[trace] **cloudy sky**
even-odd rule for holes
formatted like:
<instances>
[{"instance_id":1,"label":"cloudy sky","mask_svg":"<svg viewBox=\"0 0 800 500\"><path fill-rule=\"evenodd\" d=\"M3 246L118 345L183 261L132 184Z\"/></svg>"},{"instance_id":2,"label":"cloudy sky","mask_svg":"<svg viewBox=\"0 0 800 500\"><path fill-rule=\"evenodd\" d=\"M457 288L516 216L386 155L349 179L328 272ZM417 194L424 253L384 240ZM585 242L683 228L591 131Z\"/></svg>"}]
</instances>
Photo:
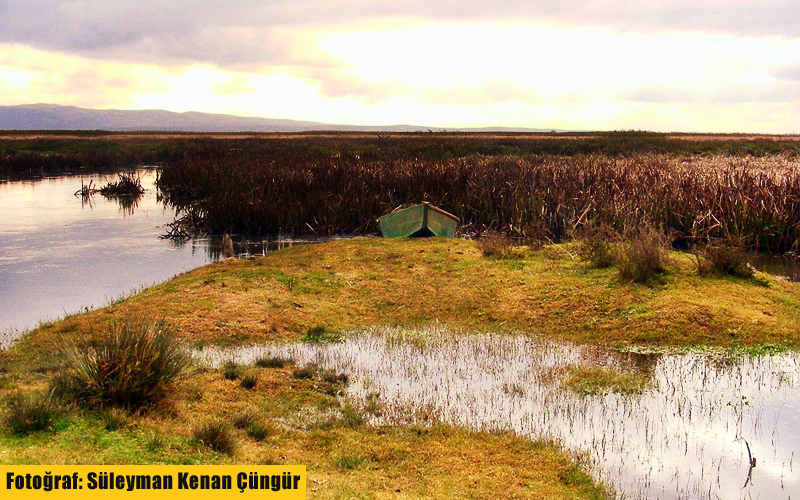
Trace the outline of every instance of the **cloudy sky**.
<instances>
[{"instance_id":1,"label":"cloudy sky","mask_svg":"<svg viewBox=\"0 0 800 500\"><path fill-rule=\"evenodd\" d=\"M408 124L448 127L503 126L591 130L636 129L678 131L800 133L800 3L796 0L297 0L0 0L0 105L51 103L103 109L167 109L371 125Z\"/></svg>"}]
</instances>

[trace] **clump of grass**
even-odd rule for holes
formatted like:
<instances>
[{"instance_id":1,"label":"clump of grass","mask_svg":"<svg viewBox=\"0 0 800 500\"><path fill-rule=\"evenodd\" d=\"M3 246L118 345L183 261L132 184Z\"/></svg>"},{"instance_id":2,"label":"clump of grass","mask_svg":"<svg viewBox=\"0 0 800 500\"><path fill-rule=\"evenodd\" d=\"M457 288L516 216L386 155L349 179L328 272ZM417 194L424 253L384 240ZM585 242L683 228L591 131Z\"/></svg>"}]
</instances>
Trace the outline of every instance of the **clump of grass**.
<instances>
[{"instance_id":1,"label":"clump of grass","mask_svg":"<svg viewBox=\"0 0 800 500\"><path fill-rule=\"evenodd\" d=\"M94 194L99 191L94 186L94 181L90 180L88 184L84 184L82 179L81 181L81 189L75 192L73 196L80 196L85 199L90 197Z\"/></svg>"},{"instance_id":2,"label":"clump of grass","mask_svg":"<svg viewBox=\"0 0 800 500\"><path fill-rule=\"evenodd\" d=\"M248 374L241 378L240 382L240 386L245 389L249 390L254 388L257 384L258 380L258 376L255 374Z\"/></svg>"},{"instance_id":3,"label":"clump of grass","mask_svg":"<svg viewBox=\"0 0 800 500\"><path fill-rule=\"evenodd\" d=\"M331 369L323 369L318 366L313 364L311 364L293 371L293 377L299 379L317 379L332 384L347 384L349 381L347 374Z\"/></svg>"},{"instance_id":4,"label":"clump of grass","mask_svg":"<svg viewBox=\"0 0 800 500\"><path fill-rule=\"evenodd\" d=\"M719 273L731 276L743 278L752 278L755 273L753 267L749 264L747 250L741 242L734 239L712 241L697 249L694 253L698 274L705 275L715 273Z\"/></svg>"},{"instance_id":5,"label":"clump of grass","mask_svg":"<svg viewBox=\"0 0 800 500\"><path fill-rule=\"evenodd\" d=\"M271 435L275 433L275 428L259 420L253 422L246 427L246 432L249 437L257 441L262 441Z\"/></svg>"},{"instance_id":6,"label":"clump of grass","mask_svg":"<svg viewBox=\"0 0 800 500\"><path fill-rule=\"evenodd\" d=\"M209 420L193 428L193 437L200 443L216 452L231 455L235 452L236 446L236 439L234 434L226 423L220 420Z\"/></svg>"},{"instance_id":7,"label":"clump of grass","mask_svg":"<svg viewBox=\"0 0 800 500\"><path fill-rule=\"evenodd\" d=\"M646 374L634 372L627 372L608 367L594 366L573 366L567 370L566 375L563 381L564 385L577 393L585 395L596 395L611 392L626 394L640 394L650 385L650 379Z\"/></svg>"},{"instance_id":8,"label":"clump of grass","mask_svg":"<svg viewBox=\"0 0 800 500\"><path fill-rule=\"evenodd\" d=\"M232 422L233 426L238 429L244 429L251 425L254 422L258 421L259 417L253 412L249 410L245 410L237 414L233 417Z\"/></svg>"},{"instance_id":9,"label":"clump of grass","mask_svg":"<svg viewBox=\"0 0 800 500\"><path fill-rule=\"evenodd\" d=\"M336 461L336 465L340 468L346 470L356 470L363 469L368 467L372 464L372 460L368 457L356 456L352 456L348 455L339 457Z\"/></svg>"},{"instance_id":10,"label":"clump of grass","mask_svg":"<svg viewBox=\"0 0 800 500\"><path fill-rule=\"evenodd\" d=\"M53 430L54 425L62 414L62 410L49 393L40 392L31 394L18 392L8 397L5 403L6 408L3 417L4 426L14 434L25 435L35 432Z\"/></svg>"},{"instance_id":11,"label":"clump of grass","mask_svg":"<svg viewBox=\"0 0 800 500\"><path fill-rule=\"evenodd\" d=\"M146 450L153 453L165 447L167 441L161 434L153 433L148 436L145 446Z\"/></svg>"},{"instance_id":12,"label":"clump of grass","mask_svg":"<svg viewBox=\"0 0 800 500\"><path fill-rule=\"evenodd\" d=\"M227 380L238 380L242 375L242 369L235 361L229 360L224 363L221 370L223 378Z\"/></svg>"},{"instance_id":13,"label":"clump of grass","mask_svg":"<svg viewBox=\"0 0 800 500\"><path fill-rule=\"evenodd\" d=\"M234 427L238 429L244 429L248 436L258 441L261 441L265 439L270 435L275 433L274 427L264 422L258 415L251 411L247 410L238 414L234 417L232 422Z\"/></svg>"},{"instance_id":14,"label":"clump of grass","mask_svg":"<svg viewBox=\"0 0 800 500\"><path fill-rule=\"evenodd\" d=\"M52 380L53 393L78 406L92 407L117 407L132 411L160 403L173 393L173 383L189 366L191 358L164 322L147 319L127 319L110 329L95 335L85 344L72 340L62 340L61 349L67 354L68 364L66 370Z\"/></svg>"},{"instance_id":15,"label":"clump of grass","mask_svg":"<svg viewBox=\"0 0 800 500\"><path fill-rule=\"evenodd\" d=\"M344 387L349 381L347 374L330 369L323 369L313 364L293 370L292 376L297 379L314 379L324 383L319 389L326 394L334 396L340 395Z\"/></svg>"},{"instance_id":16,"label":"clump of grass","mask_svg":"<svg viewBox=\"0 0 800 500\"><path fill-rule=\"evenodd\" d=\"M345 403L340 409L342 422L349 428L357 428L366 424L369 416L366 410L363 410L356 407L349 403Z\"/></svg>"},{"instance_id":17,"label":"clump of grass","mask_svg":"<svg viewBox=\"0 0 800 500\"><path fill-rule=\"evenodd\" d=\"M100 194L107 197L134 196L138 196L144 193L145 191L141 184L141 178L131 173L119 173L117 182L108 182L104 187L99 190Z\"/></svg>"},{"instance_id":18,"label":"clump of grass","mask_svg":"<svg viewBox=\"0 0 800 500\"><path fill-rule=\"evenodd\" d=\"M312 364L307 366L296 369L292 372L292 376L297 379L310 379L314 378L318 372L318 368Z\"/></svg>"},{"instance_id":19,"label":"clump of grass","mask_svg":"<svg viewBox=\"0 0 800 500\"><path fill-rule=\"evenodd\" d=\"M600 269L612 266L616 262L616 257L615 253L618 236L612 229L607 226L602 225L600 226L594 226L586 229L579 235L577 245L577 253L580 260L588 263L591 267Z\"/></svg>"},{"instance_id":20,"label":"clump of grass","mask_svg":"<svg viewBox=\"0 0 800 500\"><path fill-rule=\"evenodd\" d=\"M510 238L506 236L498 234L491 233L479 236L475 241L484 258L490 258L501 259L514 257L514 241Z\"/></svg>"},{"instance_id":21,"label":"clump of grass","mask_svg":"<svg viewBox=\"0 0 800 500\"><path fill-rule=\"evenodd\" d=\"M196 403L200 402L203 398L204 394L204 389L196 385L191 385L185 389L186 400L192 403Z\"/></svg>"},{"instance_id":22,"label":"clump of grass","mask_svg":"<svg viewBox=\"0 0 800 500\"><path fill-rule=\"evenodd\" d=\"M321 370L319 376L320 380L333 384L344 384L346 385L349 381L349 377L345 373L337 372L332 369L324 369L326 370Z\"/></svg>"},{"instance_id":23,"label":"clump of grass","mask_svg":"<svg viewBox=\"0 0 800 500\"><path fill-rule=\"evenodd\" d=\"M653 282L658 276L666 272L666 250L664 238L659 232L649 226L619 245L616 258L620 280L646 284Z\"/></svg>"},{"instance_id":24,"label":"clump of grass","mask_svg":"<svg viewBox=\"0 0 800 500\"><path fill-rule=\"evenodd\" d=\"M126 428L130 423L129 415L125 410L118 408L108 408L100 413L100 418L104 426L108 430L113 431Z\"/></svg>"},{"instance_id":25,"label":"clump of grass","mask_svg":"<svg viewBox=\"0 0 800 500\"><path fill-rule=\"evenodd\" d=\"M327 342L338 342L342 340L342 336L337 333L328 330L327 326L319 325L308 329L305 335L301 340L308 342L322 343Z\"/></svg>"},{"instance_id":26,"label":"clump of grass","mask_svg":"<svg viewBox=\"0 0 800 500\"><path fill-rule=\"evenodd\" d=\"M292 364L293 360L289 358L285 358L278 356L259 357L255 362L255 366L262 368L282 368Z\"/></svg>"}]
</instances>

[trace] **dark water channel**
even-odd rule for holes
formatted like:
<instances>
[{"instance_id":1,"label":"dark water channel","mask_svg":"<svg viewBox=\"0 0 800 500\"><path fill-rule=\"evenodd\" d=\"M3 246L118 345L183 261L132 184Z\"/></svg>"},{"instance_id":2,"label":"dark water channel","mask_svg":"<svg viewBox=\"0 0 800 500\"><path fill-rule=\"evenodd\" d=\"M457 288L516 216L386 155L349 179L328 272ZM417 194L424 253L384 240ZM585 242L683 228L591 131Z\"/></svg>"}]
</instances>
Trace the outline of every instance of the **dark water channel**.
<instances>
[{"instance_id":1,"label":"dark water channel","mask_svg":"<svg viewBox=\"0 0 800 500\"><path fill-rule=\"evenodd\" d=\"M164 281L176 275L219 259L223 255L219 238L198 238L186 242L158 238L167 231L165 225L173 221L175 213L158 202L155 186L156 170L144 169L138 172L147 191L139 200L123 202L96 194L87 199L73 194L91 181L99 188L116 179L116 174L89 174L62 176L31 181L0 181L0 343L6 342L12 337L43 322L88 309L100 307L145 287ZM292 244L299 240L275 238L269 240L235 241L235 252L253 255L265 254L269 249Z\"/></svg>"}]
</instances>

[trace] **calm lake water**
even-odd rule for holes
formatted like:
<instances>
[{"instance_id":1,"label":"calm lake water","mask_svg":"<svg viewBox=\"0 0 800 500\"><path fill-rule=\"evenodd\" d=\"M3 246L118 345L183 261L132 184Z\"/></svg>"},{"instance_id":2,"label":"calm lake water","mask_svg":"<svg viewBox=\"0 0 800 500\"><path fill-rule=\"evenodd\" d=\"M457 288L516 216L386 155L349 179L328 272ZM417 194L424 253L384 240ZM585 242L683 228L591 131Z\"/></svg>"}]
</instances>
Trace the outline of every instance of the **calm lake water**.
<instances>
[{"instance_id":1,"label":"calm lake water","mask_svg":"<svg viewBox=\"0 0 800 500\"><path fill-rule=\"evenodd\" d=\"M205 238L182 241L159 239L166 231L165 225L173 221L175 213L158 202L155 186L156 171L138 170L147 191L135 204L123 204L95 193L88 201L73 195L92 180L98 188L116 179L116 174L95 174L73 175L30 181L0 182L0 335L0 342L44 322L85 310L104 306L112 301L220 258L221 248L219 239ZM236 242L236 253L263 254L270 248L298 241L278 238L268 241Z\"/></svg>"}]
</instances>

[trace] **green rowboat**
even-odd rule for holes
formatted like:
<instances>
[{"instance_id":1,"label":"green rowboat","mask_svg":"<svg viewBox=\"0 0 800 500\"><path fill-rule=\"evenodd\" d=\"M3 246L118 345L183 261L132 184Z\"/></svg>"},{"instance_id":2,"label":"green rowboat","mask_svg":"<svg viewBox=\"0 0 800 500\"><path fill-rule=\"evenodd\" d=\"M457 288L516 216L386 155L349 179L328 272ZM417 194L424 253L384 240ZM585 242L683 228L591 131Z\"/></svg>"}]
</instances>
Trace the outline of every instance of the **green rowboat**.
<instances>
[{"instance_id":1,"label":"green rowboat","mask_svg":"<svg viewBox=\"0 0 800 500\"><path fill-rule=\"evenodd\" d=\"M427 201L408 208L397 210L378 219L379 226L382 236L387 238L436 236L445 237L453 237L460 220L453 215L427 203Z\"/></svg>"}]
</instances>

